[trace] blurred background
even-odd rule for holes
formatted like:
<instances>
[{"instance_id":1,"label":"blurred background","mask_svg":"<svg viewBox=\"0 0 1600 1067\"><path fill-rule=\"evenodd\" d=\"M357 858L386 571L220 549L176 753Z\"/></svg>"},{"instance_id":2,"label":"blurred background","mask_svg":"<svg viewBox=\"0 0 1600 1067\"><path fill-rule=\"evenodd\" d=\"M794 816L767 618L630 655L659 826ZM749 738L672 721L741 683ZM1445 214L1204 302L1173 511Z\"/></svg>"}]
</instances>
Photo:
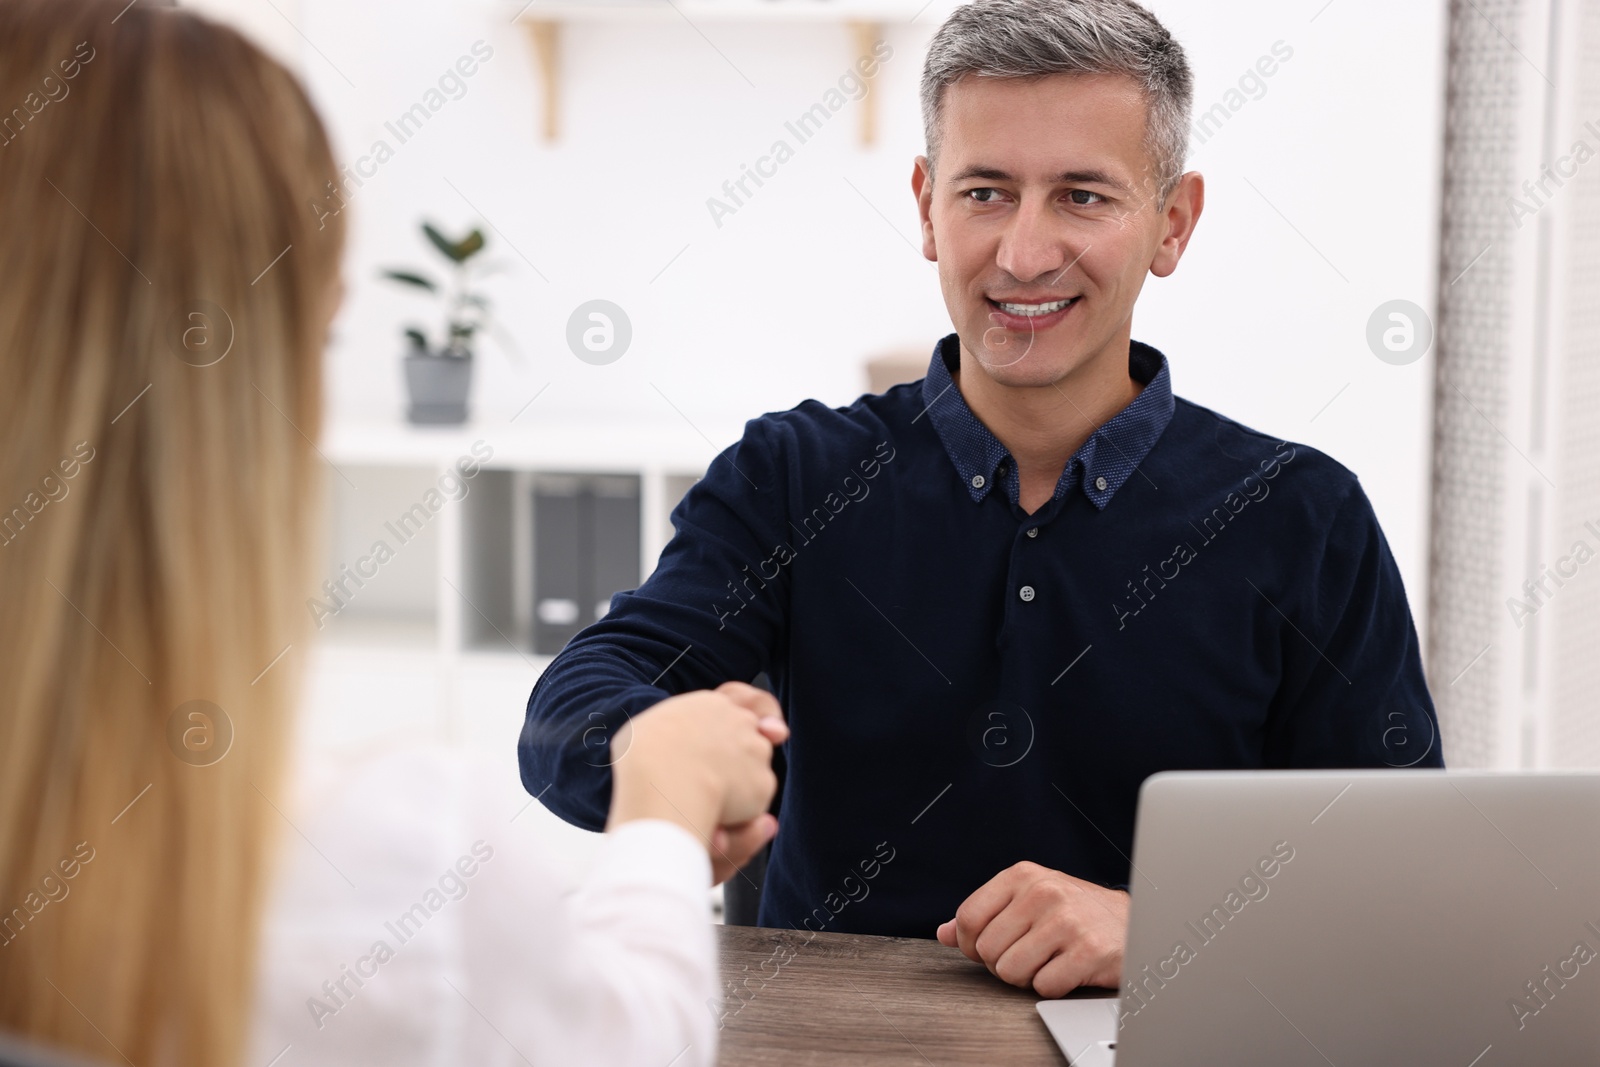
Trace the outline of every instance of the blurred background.
<instances>
[{"instance_id":1,"label":"blurred background","mask_svg":"<svg viewBox=\"0 0 1600 1067\"><path fill-rule=\"evenodd\" d=\"M526 699L542 665L619 590L638 583L670 535L669 510L748 418L811 398L842 406L879 381L920 377L936 340L950 329L933 265L921 258L909 175L923 144L916 89L926 43L953 5L943 0L679 0L558 4L537 0L203 0L192 5L240 27L303 76L327 120L347 173L321 210L348 212L353 240L328 364L329 582L320 642L286 655L308 657L299 810L315 806L318 785L400 745L442 744L480 751L506 819L579 871L592 841L531 803L518 782L514 749ZM1600 548L1600 381L1588 284L1595 278L1600 169L1582 167L1600 144L1599 5L1501 0L1151 0L1149 6L1185 46L1197 76L1190 166L1207 176L1207 212L1176 276L1146 283L1133 334L1168 354L1176 392L1258 429L1324 450L1359 474L1401 566L1452 764L1515 767L1600 763L1593 693L1600 581L1575 543ZM464 265L471 355L465 422L448 423L463 368L413 350L407 327L444 346L456 256ZM425 276L441 293L383 275L386 269ZM855 79L861 57L877 57L874 77Z\"/></svg>"}]
</instances>

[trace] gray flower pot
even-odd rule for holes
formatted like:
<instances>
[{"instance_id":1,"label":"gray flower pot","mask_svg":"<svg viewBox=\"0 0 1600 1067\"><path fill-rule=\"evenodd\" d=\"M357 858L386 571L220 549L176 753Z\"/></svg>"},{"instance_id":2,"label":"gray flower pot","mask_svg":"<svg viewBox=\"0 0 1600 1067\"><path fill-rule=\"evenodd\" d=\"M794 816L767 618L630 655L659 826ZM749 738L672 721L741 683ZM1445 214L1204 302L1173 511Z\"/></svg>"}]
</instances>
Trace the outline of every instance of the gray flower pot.
<instances>
[{"instance_id":1,"label":"gray flower pot","mask_svg":"<svg viewBox=\"0 0 1600 1067\"><path fill-rule=\"evenodd\" d=\"M407 418L413 424L460 424L467 420L467 401L470 390L473 360L471 356L437 355L414 350L403 359L410 403Z\"/></svg>"}]
</instances>

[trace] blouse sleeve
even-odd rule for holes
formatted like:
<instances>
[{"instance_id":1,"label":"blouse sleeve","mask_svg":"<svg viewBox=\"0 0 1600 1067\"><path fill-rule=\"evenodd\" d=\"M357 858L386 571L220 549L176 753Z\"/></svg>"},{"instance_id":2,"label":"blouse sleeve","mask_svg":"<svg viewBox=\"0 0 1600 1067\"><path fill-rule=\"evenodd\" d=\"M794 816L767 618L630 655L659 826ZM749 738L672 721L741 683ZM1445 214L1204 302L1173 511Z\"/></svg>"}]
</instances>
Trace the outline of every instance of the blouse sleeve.
<instances>
[{"instance_id":1,"label":"blouse sleeve","mask_svg":"<svg viewBox=\"0 0 1600 1067\"><path fill-rule=\"evenodd\" d=\"M383 1063L390 1067L434 1067L466 1063L481 1067L708 1067L716 1061L719 1000L707 849L692 833L671 822L639 819L603 836L574 830L528 801L502 762L434 749L396 753L357 766L343 765L334 785L290 808L295 825L266 929L253 1051L262 1064L281 1056L279 1067L339 1067L351 1063Z\"/></svg>"},{"instance_id":2,"label":"blouse sleeve","mask_svg":"<svg viewBox=\"0 0 1600 1067\"><path fill-rule=\"evenodd\" d=\"M716 1060L717 1014L716 953L709 913L710 865L704 844L679 825L659 820L636 820L606 835L591 873L558 911L542 922L551 954L537 963L541 988L534 1012L546 1016L542 1036L533 1038L550 1063L585 1063L647 1067L711 1065Z\"/></svg>"},{"instance_id":3,"label":"blouse sleeve","mask_svg":"<svg viewBox=\"0 0 1600 1067\"><path fill-rule=\"evenodd\" d=\"M717 1054L717 960L710 913L711 864L704 844L675 823L641 818L601 837L588 874L574 885L552 866L537 839L513 837L482 869L462 917L462 996L492 1029L469 1017L464 1029L479 1036L464 1048L479 1063L491 1061L495 1044L517 1049L507 1064L591 1064L606 1067L711 1067Z\"/></svg>"}]
</instances>

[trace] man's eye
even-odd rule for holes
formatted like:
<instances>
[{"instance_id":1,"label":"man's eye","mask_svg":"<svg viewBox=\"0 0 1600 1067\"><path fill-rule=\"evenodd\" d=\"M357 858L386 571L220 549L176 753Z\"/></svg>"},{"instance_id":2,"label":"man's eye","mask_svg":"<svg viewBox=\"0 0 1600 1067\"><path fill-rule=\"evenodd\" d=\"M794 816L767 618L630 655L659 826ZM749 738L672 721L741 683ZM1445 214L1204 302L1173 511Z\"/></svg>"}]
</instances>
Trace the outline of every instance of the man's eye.
<instances>
[{"instance_id":1,"label":"man's eye","mask_svg":"<svg viewBox=\"0 0 1600 1067\"><path fill-rule=\"evenodd\" d=\"M999 190L992 188L985 187L969 190L966 195L974 201L980 203L993 203L994 199L1001 195Z\"/></svg>"},{"instance_id":2,"label":"man's eye","mask_svg":"<svg viewBox=\"0 0 1600 1067\"><path fill-rule=\"evenodd\" d=\"M1096 203L1104 200L1105 198L1099 194L1084 190L1072 190L1068 195L1076 206L1092 206ZM1076 198L1083 197L1094 198L1091 200L1081 200Z\"/></svg>"}]
</instances>

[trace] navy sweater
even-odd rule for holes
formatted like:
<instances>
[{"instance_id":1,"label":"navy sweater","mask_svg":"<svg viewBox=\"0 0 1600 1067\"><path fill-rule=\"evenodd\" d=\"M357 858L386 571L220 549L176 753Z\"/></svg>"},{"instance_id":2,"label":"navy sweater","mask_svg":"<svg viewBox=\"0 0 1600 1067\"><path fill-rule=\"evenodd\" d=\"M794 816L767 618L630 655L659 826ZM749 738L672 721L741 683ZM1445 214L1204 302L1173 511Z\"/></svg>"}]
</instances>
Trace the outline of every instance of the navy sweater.
<instances>
[{"instance_id":1,"label":"navy sweater","mask_svg":"<svg viewBox=\"0 0 1600 1067\"><path fill-rule=\"evenodd\" d=\"M622 721L670 695L767 674L792 726L780 815L760 912L761 925L929 937L969 894L1007 866L1025 859L1105 885L1127 885L1138 787L1161 769L1442 766L1438 728L1400 575L1356 475L1321 452L1264 435L1172 394L1166 357L1138 341L1130 346L1130 377L1144 385L1136 399L1093 434L1065 468L1052 500L1029 516L1020 509L1015 464L954 387L960 351L954 334L936 346L927 378L834 410L814 401L752 420L672 513L676 532L651 576L557 655L533 689L518 752L524 786L561 817L592 830L603 826L611 792L606 740Z\"/></svg>"}]
</instances>

